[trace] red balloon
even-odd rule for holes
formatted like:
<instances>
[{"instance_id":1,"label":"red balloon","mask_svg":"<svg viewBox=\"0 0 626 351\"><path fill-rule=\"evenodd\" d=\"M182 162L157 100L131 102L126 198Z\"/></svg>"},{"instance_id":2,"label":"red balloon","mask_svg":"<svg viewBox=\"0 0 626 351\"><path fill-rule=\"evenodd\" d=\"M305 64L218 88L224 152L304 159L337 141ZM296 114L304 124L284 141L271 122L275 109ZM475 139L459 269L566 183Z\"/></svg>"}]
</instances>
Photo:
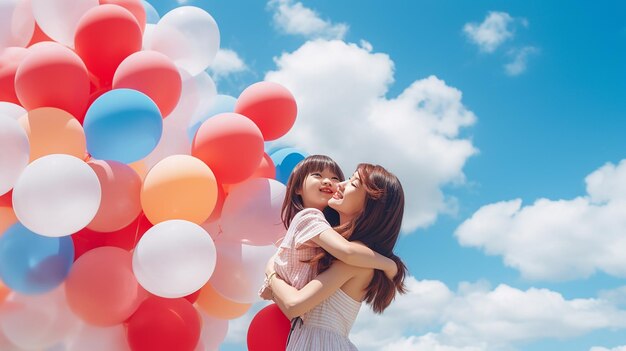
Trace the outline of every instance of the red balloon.
<instances>
[{"instance_id":1,"label":"red balloon","mask_svg":"<svg viewBox=\"0 0 626 351\"><path fill-rule=\"evenodd\" d=\"M249 351L262 351L285 350L290 327L290 322L276 304L271 304L260 310L251 321L247 335L247 345Z\"/></svg>"},{"instance_id":2,"label":"red balloon","mask_svg":"<svg viewBox=\"0 0 626 351\"><path fill-rule=\"evenodd\" d=\"M132 351L169 351L173 350L182 351L193 351L197 345L200 337L201 325L201 318L191 303L184 298L168 299L152 296L145 300L127 322L127 340Z\"/></svg>"},{"instance_id":3,"label":"red balloon","mask_svg":"<svg viewBox=\"0 0 626 351\"><path fill-rule=\"evenodd\" d=\"M116 71L113 78L113 89L124 88L129 88L142 92L152 99L158 107L163 117L165 117L171 113L177 105L181 95L182 85L181 75L172 60L163 54L155 51L139 51L129 56L121 62Z\"/></svg>"},{"instance_id":4,"label":"red balloon","mask_svg":"<svg viewBox=\"0 0 626 351\"><path fill-rule=\"evenodd\" d=\"M102 4L112 4L124 7L126 9L133 14L137 21L140 27L142 32L144 31L146 23L146 14L145 9L141 1L142 0L100 0L99 3Z\"/></svg>"},{"instance_id":5,"label":"red balloon","mask_svg":"<svg viewBox=\"0 0 626 351\"><path fill-rule=\"evenodd\" d=\"M25 47L29 47L39 42L48 41L55 41L52 39L47 35L43 32L37 23L35 23L35 27L33 35L30 41Z\"/></svg>"},{"instance_id":6,"label":"red balloon","mask_svg":"<svg viewBox=\"0 0 626 351\"><path fill-rule=\"evenodd\" d=\"M74 260L76 260L86 252L98 247L107 246L114 246L129 251L134 249L137 243L146 231L153 226L148 220L142 212L135 220L125 227L119 230L112 232L99 232L86 228L83 229L71 236L74 244L75 251Z\"/></svg>"},{"instance_id":7,"label":"red balloon","mask_svg":"<svg viewBox=\"0 0 626 351\"><path fill-rule=\"evenodd\" d=\"M27 49L19 47L9 47L4 49L0 55L0 101L7 101L16 104L20 104L17 96L15 92L15 77L17 69L19 65L28 52Z\"/></svg>"},{"instance_id":8,"label":"red balloon","mask_svg":"<svg viewBox=\"0 0 626 351\"><path fill-rule=\"evenodd\" d=\"M266 141L274 140L286 134L293 125L297 114L297 107L296 102L292 94L286 88L279 84L265 81L256 83L250 86L243 91L237 100L234 112L247 116L259 127Z\"/></svg>"},{"instance_id":9,"label":"red balloon","mask_svg":"<svg viewBox=\"0 0 626 351\"><path fill-rule=\"evenodd\" d=\"M192 155L206 163L214 173L218 181L224 184L231 184L240 182L250 177L258 167L263 157L263 137L258 127L249 119L244 116L234 113L223 113L210 118L201 125L197 132L192 145Z\"/></svg>"},{"instance_id":10,"label":"red balloon","mask_svg":"<svg viewBox=\"0 0 626 351\"><path fill-rule=\"evenodd\" d=\"M138 283L132 271L132 253L119 248L106 246L89 251L74 263L65 282L65 291L68 304L72 311L84 321L91 325L104 326L113 326L121 323L133 314L143 299L147 297L147 293Z\"/></svg>"},{"instance_id":11,"label":"red balloon","mask_svg":"<svg viewBox=\"0 0 626 351\"><path fill-rule=\"evenodd\" d=\"M140 50L142 45L142 32L134 16L126 9L117 5L106 4L92 8L85 13L78 22L74 39L76 53L82 58L90 72L99 78L101 87L110 85L115 71L120 63L131 54Z\"/></svg>"},{"instance_id":12,"label":"red balloon","mask_svg":"<svg viewBox=\"0 0 626 351\"><path fill-rule=\"evenodd\" d=\"M270 156L265 152L260 164L251 177L266 178L275 179L276 174L276 170L273 161Z\"/></svg>"},{"instance_id":13,"label":"red balloon","mask_svg":"<svg viewBox=\"0 0 626 351\"><path fill-rule=\"evenodd\" d=\"M87 69L78 55L68 48L55 42L42 42L34 45L28 49L29 51L17 68L15 79L15 92L21 104L25 109L30 110L42 107L55 107L70 113L82 123L88 102L90 84Z\"/></svg>"},{"instance_id":14,"label":"red balloon","mask_svg":"<svg viewBox=\"0 0 626 351\"><path fill-rule=\"evenodd\" d=\"M197 291L188 295L183 297L183 298L187 300L191 303L195 303L198 299L201 292L201 289L198 289Z\"/></svg>"}]
</instances>

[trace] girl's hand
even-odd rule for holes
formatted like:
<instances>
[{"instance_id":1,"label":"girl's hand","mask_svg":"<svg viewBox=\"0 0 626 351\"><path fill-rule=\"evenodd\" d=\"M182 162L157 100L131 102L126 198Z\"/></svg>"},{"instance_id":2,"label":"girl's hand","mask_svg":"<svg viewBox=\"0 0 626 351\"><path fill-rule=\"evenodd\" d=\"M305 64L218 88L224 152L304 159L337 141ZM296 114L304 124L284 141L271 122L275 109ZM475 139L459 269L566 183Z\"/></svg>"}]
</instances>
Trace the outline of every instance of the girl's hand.
<instances>
[{"instance_id":1,"label":"girl's hand","mask_svg":"<svg viewBox=\"0 0 626 351\"><path fill-rule=\"evenodd\" d=\"M264 300L273 300L273 294L272 289L268 286L264 286L259 292L259 296Z\"/></svg>"}]
</instances>

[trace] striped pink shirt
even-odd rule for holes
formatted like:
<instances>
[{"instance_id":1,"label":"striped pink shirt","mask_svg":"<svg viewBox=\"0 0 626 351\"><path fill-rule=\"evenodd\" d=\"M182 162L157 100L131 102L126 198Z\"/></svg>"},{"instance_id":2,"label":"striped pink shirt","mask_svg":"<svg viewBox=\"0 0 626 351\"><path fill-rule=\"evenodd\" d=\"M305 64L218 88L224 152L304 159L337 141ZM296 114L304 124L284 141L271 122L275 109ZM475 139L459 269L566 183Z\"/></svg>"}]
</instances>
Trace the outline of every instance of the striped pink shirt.
<instances>
[{"instance_id":1,"label":"striped pink shirt","mask_svg":"<svg viewBox=\"0 0 626 351\"><path fill-rule=\"evenodd\" d=\"M316 269L302 260L308 260L323 251L318 245L310 240L324 231L331 228L330 224L326 220L322 212L313 208L308 208L301 211L295 215L279 248L278 253L275 259L275 269L278 275L286 282L297 289L301 289L317 275Z\"/></svg>"}]
</instances>

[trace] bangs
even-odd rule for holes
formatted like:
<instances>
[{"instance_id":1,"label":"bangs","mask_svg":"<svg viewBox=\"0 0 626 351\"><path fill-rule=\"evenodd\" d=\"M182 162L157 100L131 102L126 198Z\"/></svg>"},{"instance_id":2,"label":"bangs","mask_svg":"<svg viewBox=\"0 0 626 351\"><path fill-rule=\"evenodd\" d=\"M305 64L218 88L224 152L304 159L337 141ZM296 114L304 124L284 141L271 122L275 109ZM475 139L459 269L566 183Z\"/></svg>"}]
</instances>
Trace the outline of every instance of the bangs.
<instances>
[{"instance_id":1,"label":"bangs","mask_svg":"<svg viewBox=\"0 0 626 351\"><path fill-rule=\"evenodd\" d=\"M340 181L344 181L345 177L342 170L339 168L338 164L328 157L320 155L313 155L315 156L310 156L310 158L307 162L302 165L302 174L305 175L309 174L313 172L321 172L326 169L328 169L332 172L336 174Z\"/></svg>"}]
</instances>

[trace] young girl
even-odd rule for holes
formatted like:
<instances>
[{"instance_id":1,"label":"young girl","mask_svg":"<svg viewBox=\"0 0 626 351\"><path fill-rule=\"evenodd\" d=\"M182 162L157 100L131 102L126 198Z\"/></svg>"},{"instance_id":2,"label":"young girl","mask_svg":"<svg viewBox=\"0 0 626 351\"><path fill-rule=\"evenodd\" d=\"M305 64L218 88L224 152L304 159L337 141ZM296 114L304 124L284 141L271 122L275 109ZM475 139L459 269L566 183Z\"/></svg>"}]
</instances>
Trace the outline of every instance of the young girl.
<instances>
[{"instance_id":1,"label":"young girl","mask_svg":"<svg viewBox=\"0 0 626 351\"><path fill-rule=\"evenodd\" d=\"M288 230L274 257L274 266L276 273L290 285L298 289L303 287L317 275L317 265L313 262L315 257L322 255L325 251L339 260L349 265L383 270L388 277L393 278L397 271L397 266L394 261L373 251L363 244L351 242L332 229L331 225L339 225L338 213L328 207L328 203L337 189L337 184L345 178L339 166L330 158L322 155L314 155L306 158L295 167L287 183L285 199L282 208L282 218L285 225ZM260 291L261 296L267 287L269 277Z\"/></svg>"},{"instance_id":2,"label":"young girl","mask_svg":"<svg viewBox=\"0 0 626 351\"><path fill-rule=\"evenodd\" d=\"M327 253L314 259L318 261L317 269L320 273L300 290L290 286L273 271L274 262L269 262L265 272L269 277L269 293L263 297L273 299L288 318L293 318L291 340L288 339L287 351L317 350L348 351L355 351L357 347L349 341L349 334L363 301L370 305L375 313L382 313L394 299L397 293L406 293L404 280L408 270L402 260L392 252L399 236L404 210L404 193L400 182L397 177L379 165L360 164L350 180L338 184L338 190L328 204L339 213L341 224L336 229L343 233L348 232L351 240L358 241L396 261L398 268L397 274L391 280L381 272L366 268L355 267L333 259Z\"/></svg>"}]
</instances>

